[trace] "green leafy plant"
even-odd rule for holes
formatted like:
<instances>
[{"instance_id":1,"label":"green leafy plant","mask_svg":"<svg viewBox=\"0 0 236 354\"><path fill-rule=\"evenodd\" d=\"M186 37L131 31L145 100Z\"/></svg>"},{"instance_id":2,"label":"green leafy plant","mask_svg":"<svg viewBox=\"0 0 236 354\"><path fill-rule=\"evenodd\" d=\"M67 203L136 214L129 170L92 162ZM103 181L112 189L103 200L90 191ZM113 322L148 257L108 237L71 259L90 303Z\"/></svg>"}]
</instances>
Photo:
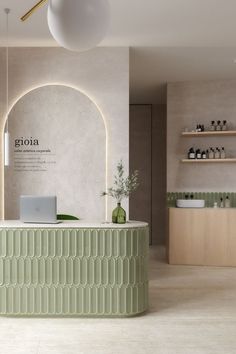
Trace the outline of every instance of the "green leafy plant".
<instances>
[{"instance_id":1,"label":"green leafy plant","mask_svg":"<svg viewBox=\"0 0 236 354\"><path fill-rule=\"evenodd\" d=\"M79 220L79 218L75 216L64 214L58 214L57 216L57 220Z\"/></svg>"},{"instance_id":2,"label":"green leafy plant","mask_svg":"<svg viewBox=\"0 0 236 354\"><path fill-rule=\"evenodd\" d=\"M114 176L114 186L107 189L109 190L102 192L102 196L110 196L116 199L117 203L121 203L122 199L127 198L129 197L131 193L137 189L139 185L138 180L138 174L139 174L137 170L133 172L130 176L124 177L124 167L123 162L121 159L117 166L117 175Z\"/></svg>"}]
</instances>

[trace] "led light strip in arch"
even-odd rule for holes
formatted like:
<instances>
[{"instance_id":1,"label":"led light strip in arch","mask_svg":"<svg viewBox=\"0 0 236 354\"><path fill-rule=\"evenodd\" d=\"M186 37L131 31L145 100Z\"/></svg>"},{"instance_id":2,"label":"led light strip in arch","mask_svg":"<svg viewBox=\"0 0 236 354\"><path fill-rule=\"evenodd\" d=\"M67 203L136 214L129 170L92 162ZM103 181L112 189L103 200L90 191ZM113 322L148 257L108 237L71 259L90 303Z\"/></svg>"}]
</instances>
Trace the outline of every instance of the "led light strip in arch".
<instances>
[{"instance_id":1,"label":"led light strip in arch","mask_svg":"<svg viewBox=\"0 0 236 354\"><path fill-rule=\"evenodd\" d=\"M4 131L8 116L13 108L17 103L20 99L32 91L36 90L36 89L48 86L62 86L66 87L71 88L82 93L92 101L95 105L102 117L105 129L106 141L105 145L106 145L105 169L105 187L107 191L108 185L108 149L109 143L108 132L108 128L106 120L104 115L102 111L94 99L82 89L74 85L65 83L57 82L49 82L51 83L46 83L30 87L30 89L26 90L19 95L9 107L9 109L6 113L3 126L2 137L3 146L2 147L2 184L2 209L1 218L4 219L5 217L5 202L4 204L5 196L5 182L4 151ZM108 219L108 198L109 197L105 196L105 216L106 222Z\"/></svg>"}]
</instances>

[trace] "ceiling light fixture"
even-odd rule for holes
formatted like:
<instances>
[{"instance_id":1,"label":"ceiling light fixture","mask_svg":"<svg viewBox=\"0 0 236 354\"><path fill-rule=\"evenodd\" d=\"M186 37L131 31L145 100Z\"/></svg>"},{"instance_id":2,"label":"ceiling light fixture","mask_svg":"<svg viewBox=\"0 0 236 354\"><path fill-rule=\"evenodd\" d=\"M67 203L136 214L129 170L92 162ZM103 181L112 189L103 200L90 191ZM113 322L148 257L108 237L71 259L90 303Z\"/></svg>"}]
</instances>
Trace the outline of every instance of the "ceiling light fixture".
<instances>
[{"instance_id":1,"label":"ceiling light fixture","mask_svg":"<svg viewBox=\"0 0 236 354\"><path fill-rule=\"evenodd\" d=\"M52 35L59 45L67 49L75 51L83 51L91 49L97 46L104 38L108 30L110 18L110 9L108 0L49 0L48 11L47 17L49 29ZM24 22L30 15L48 0L41 0L20 19Z\"/></svg>"},{"instance_id":2,"label":"ceiling light fixture","mask_svg":"<svg viewBox=\"0 0 236 354\"><path fill-rule=\"evenodd\" d=\"M25 14L21 17L21 20L24 21L28 19L36 10L45 4L48 0L41 0L36 4Z\"/></svg>"},{"instance_id":3,"label":"ceiling light fixture","mask_svg":"<svg viewBox=\"0 0 236 354\"><path fill-rule=\"evenodd\" d=\"M10 163L10 140L8 122L9 101L9 21L8 17L10 12L10 9L6 8L4 11L6 15L6 36L7 40L6 51L6 113L7 111L6 118L6 123L4 137L4 165L9 167Z\"/></svg>"}]
</instances>

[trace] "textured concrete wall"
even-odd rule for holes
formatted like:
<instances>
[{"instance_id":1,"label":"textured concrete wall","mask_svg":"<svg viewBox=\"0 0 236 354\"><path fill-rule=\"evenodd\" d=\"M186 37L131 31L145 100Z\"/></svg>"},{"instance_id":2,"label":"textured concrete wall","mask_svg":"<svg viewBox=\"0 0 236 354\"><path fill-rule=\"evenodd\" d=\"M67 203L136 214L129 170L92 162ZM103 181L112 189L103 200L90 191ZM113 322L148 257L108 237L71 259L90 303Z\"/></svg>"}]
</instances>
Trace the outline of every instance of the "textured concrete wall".
<instances>
[{"instance_id":1,"label":"textured concrete wall","mask_svg":"<svg viewBox=\"0 0 236 354\"><path fill-rule=\"evenodd\" d=\"M11 48L9 51L9 93L10 105L26 91L42 85L59 83L70 86L71 85L86 93L100 108L107 122L108 134L108 185L112 183L114 173L117 162L122 158L128 172L129 138L129 48L99 48L83 53L76 53L57 48ZM5 112L5 84L4 80L0 80L0 104L1 130L3 130ZM3 47L0 51L0 77L4 78L6 69L5 56L5 50ZM0 176L1 192L0 199L3 200L3 175ZM110 214L115 203L109 199L108 214ZM85 166L85 173L89 174L89 168ZM128 212L128 200L124 205ZM0 153L1 164L3 167L2 153Z\"/></svg>"},{"instance_id":2,"label":"textured concrete wall","mask_svg":"<svg viewBox=\"0 0 236 354\"><path fill-rule=\"evenodd\" d=\"M214 163L208 164L181 164L180 159L186 156L187 151L191 146L203 149L211 147L220 147L224 146L228 157L236 157L236 152L235 137L219 137L187 138L181 137L181 133L186 127L190 130L194 129L197 123L205 124L205 126L209 126L211 120L228 120L230 128L236 129L236 80L231 80L227 81L169 83L168 87L167 118L167 191L236 191L236 185L235 181L236 171L236 164L218 164Z\"/></svg>"}]
</instances>

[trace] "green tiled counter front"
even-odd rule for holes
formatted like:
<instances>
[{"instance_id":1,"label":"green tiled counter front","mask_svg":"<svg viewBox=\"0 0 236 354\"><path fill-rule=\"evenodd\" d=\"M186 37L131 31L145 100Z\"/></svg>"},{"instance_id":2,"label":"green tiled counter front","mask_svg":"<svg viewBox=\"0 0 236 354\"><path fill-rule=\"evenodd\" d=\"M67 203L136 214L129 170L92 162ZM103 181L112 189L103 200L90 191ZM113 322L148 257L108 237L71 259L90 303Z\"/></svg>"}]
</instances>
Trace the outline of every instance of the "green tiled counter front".
<instances>
[{"instance_id":1,"label":"green tiled counter front","mask_svg":"<svg viewBox=\"0 0 236 354\"><path fill-rule=\"evenodd\" d=\"M131 316L144 312L148 306L148 274L147 270L149 237L147 223L133 223L128 226L116 227L102 227L94 228L76 227L72 224L49 227L4 227L0 227L0 314L9 315L72 315L95 316Z\"/></svg>"}]
</instances>

